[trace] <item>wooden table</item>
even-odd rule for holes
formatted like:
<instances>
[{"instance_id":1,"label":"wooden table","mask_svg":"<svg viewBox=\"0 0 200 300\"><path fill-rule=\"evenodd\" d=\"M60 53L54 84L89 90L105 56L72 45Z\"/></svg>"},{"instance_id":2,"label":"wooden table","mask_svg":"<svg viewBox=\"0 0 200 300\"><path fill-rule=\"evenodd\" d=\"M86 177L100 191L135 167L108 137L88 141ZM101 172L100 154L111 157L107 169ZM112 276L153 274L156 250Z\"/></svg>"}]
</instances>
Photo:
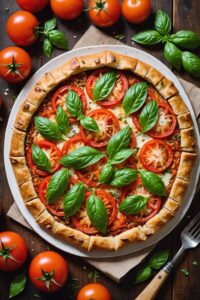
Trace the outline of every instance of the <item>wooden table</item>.
<instances>
[{"instance_id":1,"label":"wooden table","mask_svg":"<svg viewBox=\"0 0 200 300\"><path fill-rule=\"evenodd\" d=\"M12 230L20 233L26 239L29 250L29 257L27 263L19 272L23 271L27 272L27 268L32 257L42 251L49 249L49 245L34 233L28 230L6 217L6 214L13 201L6 179L3 162L3 154L4 134L8 117L15 98L24 85L8 85L1 80L0 92L4 99L4 105L0 112L0 168L1 172L0 179L0 230ZM141 25L131 25L121 19L115 27L104 30L110 35L119 34L124 34L126 37L124 41L126 44L131 45L131 37L134 33L143 29L152 27L155 13L158 9L164 9L173 19L174 30L185 29L190 29L200 34L200 0L152 0L153 8L153 12L148 21ZM199 282L200 264L200 246L199 248L188 252L177 269L175 270L159 293L157 299L161 300L187 300L191 299L195 300L200 299L200 286ZM77 284L83 285L90 282L97 281L106 285L110 290L114 300L132 300L144 288L146 284L141 284L134 287L133 280L136 270L131 271L120 284L117 284L102 274L99 274L98 278L88 278L88 274L94 269L78 258L64 253L62 253L70 263L70 278L74 278L78 279ZM161 249L169 248L171 257L176 252L180 245L179 235L184 225L188 223L189 219L196 214L199 209L199 200L197 196L187 214L187 215L177 228L156 247L155 252ZM66 22L58 21L60 29L66 30L70 49L88 28L90 23L85 12L81 17L81 21ZM0 37L0 47L1 49L12 44L5 32L5 24L7 19L10 14L19 9L13 0L0 0L0 20L1 24ZM58 295L46 296L38 293L30 283L28 283L25 292L16 299L31 300L37 299L37 295L41 295L39 299L57 299L61 300L76 299L66 286ZM42 53L41 46L39 42L33 46L26 48L33 58L33 72L39 69L41 65L45 64L48 60ZM15 274L0 273L0 299L4 300L8 300L8 288L11 280ZM41 22L52 17L52 13L48 7L45 11L37 14ZM154 50L150 49L145 50L164 61L163 55L160 48L154 46ZM181 75L200 87L200 82L185 74ZM183 268L187 268L190 276L186 277L179 271ZM53 56L59 55L63 51L55 50ZM196 268L191 262L198 261Z\"/></svg>"}]
</instances>

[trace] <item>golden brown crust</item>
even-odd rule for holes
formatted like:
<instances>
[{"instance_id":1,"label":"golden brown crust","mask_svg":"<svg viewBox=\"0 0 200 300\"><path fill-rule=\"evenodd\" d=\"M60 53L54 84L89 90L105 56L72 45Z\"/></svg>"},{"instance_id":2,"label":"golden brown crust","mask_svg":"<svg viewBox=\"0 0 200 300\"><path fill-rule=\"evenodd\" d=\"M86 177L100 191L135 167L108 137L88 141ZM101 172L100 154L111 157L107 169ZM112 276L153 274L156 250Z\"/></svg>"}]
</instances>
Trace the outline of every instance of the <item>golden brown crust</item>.
<instances>
[{"instance_id":1,"label":"golden brown crust","mask_svg":"<svg viewBox=\"0 0 200 300\"><path fill-rule=\"evenodd\" d=\"M126 56L125 55L110 51L106 51L106 64L111 67L114 68L118 69L134 71L135 68L138 60L134 58Z\"/></svg>"},{"instance_id":2,"label":"golden brown crust","mask_svg":"<svg viewBox=\"0 0 200 300\"><path fill-rule=\"evenodd\" d=\"M175 86L173 82L165 77L163 77L163 79L155 86L156 88L165 99L169 99L170 98L178 93L178 91Z\"/></svg>"},{"instance_id":3,"label":"golden brown crust","mask_svg":"<svg viewBox=\"0 0 200 300\"><path fill-rule=\"evenodd\" d=\"M46 208L42 202L41 202L39 198L35 198L37 199L34 199L26 203L26 206L31 213L34 217L36 219L44 212Z\"/></svg>"},{"instance_id":4,"label":"golden brown crust","mask_svg":"<svg viewBox=\"0 0 200 300\"><path fill-rule=\"evenodd\" d=\"M16 180L19 186L26 182L30 180L31 180L31 175L29 170L26 164L26 162L25 157L10 157L10 159L15 176Z\"/></svg>"},{"instance_id":5,"label":"golden brown crust","mask_svg":"<svg viewBox=\"0 0 200 300\"><path fill-rule=\"evenodd\" d=\"M36 192L33 185L32 180L30 181L28 181L19 186L20 192L24 202L27 202L34 198L38 197L37 196Z\"/></svg>"},{"instance_id":6,"label":"golden brown crust","mask_svg":"<svg viewBox=\"0 0 200 300\"><path fill-rule=\"evenodd\" d=\"M138 62L134 71L135 74L143 78L145 78L145 77L149 71L150 71L152 67L149 65L143 62L139 61Z\"/></svg>"},{"instance_id":7,"label":"golden brown crust","mask_svg":"<svg viewBox=\"0 0 200 300\"><path fill-rule=\"evenodd\" d=\"M10 152L10 156L17 157L26 155L25 154L25 143L26 133L17 129L14 128L13 131L11 142Z\"/></svg>"},{"instance_id":8,"label":"golden brown crust","mask_svg":"<svg viewBox=\"0 0 200 300\"><path fill-rule=\"evenodd\" d=\"M117 250L122 247L125 243L130 242L137 242L146 240L146 234L145 236L144 232L140 231L138 227L135 227L133 228L123 232L120 234L114 237L115 246L115 250Z\"/></svg>"},{"instance_id":9,"label":"golden brown crust","mask_svg":"<svg viewBox=\"0 0 200 300\"><path fill-rule=\"evenodd\" d=\"M114 237L113 236L105 237L91 236L89 242L88 251L91 251L93 249L97 249L95 248L108 250L110 251L115 249Z\"/></svg>"},{"instance_id":10,"label":"golden brown crust","mask_svg":"<svg viewBox=\"0 0 200 300\"><path fill-rule=\"evenodd\" d=\"M171 213L175 215L175 214L180 206L180 205L181 204L176 201L170 198L168 198L165 202L165 203L163 207L170 211Z\"/></svg>"},{"instance_id":11,"label":"golden brown crust","mask_svg":"<svg viewBox=\"0 0 200 300\"><path fill-rule=\"evenodd\" d=\"M54 218L47 210L46 208L36 219L37 223L41 226L50 231L52 230L54 222L55 222Z\"/></svg>"},{"instance_id":12,"label":"golden brown crust","mask_svg":"<svg viewBox=\"0 0 200 300\"><path fill-rule=\"evenodd\" d=\"M169 197L178 202L181 203L183 199L185 194L188 187L188 182L185 181L179 178L176 178L173 185L169 195Z\"/></svg>"},{"instance_id":13,"label":"golden brown crust","mask_svg":"<svg viewBox=\"0 0 200 300\"><path fill-rule=\"evenodd\" d=\"M25 100L22 105L21 105L16 118L15 123L15 128L20 129L18 130L26 131L29 124L33 116L37 109L37 107L32 104L26 100Z\"/></svg>"},{"instance_id":14,"label":"golden brown crust","mask_svg":"<svg viewBox=\"0 0 200 300\"><path fill-rule=\"evenodd\" d=\"M189 128L193 126L193 123L192 118L190 112L187 112L183 114L178 116L177 118L179 126L180 129L184 129Z\"/></svg>"},{"instance_id":15,"label":"golden brown crust","mask_svg":"<svg viewBox=\"0 0 200 300\"><path fill-rule=\"evenodd\" d=\"M145 75L145 79L153 85L155 86L156 85L161 81L164 76L163 74L162 74L154 68L152 67L149 72Z\"/></svg>"},{"instance_id":16,"label":"golden brown crust","mask_svg":"<svg viewBox=\"0 0 200 300\"><path fill-rule=\"evenodd\" d=\"M37 83L36 83L34 87L33 87L29 93L26 98L26 100L35 106L38 107L45 98L47 95L47 93L46 92L42 90L41 86Z\"/></svg>"},{"instance_id":17,"label":"golden brown crust","mask_svg":"<svg viewBox=\"0 0 200 300\"><path fill-rule=\"evenodd\" d=\"M180 133L181 135L181 147L184 151L195 152L195 141L194 132L193 128L189 128L185 129L182 129Z\"/></svg>"},{"instance_id":18,"label":"golden brown crust","mask_svg":"<svg viewBox=\"0 0 200 300\"><path fill-rule=\"evenodd\" d=\"M184 180L189 182L193 166L197 157L197 154L193 153L182 152L181 155L179 166L177 174L177 178L178 177Z\"/></svg>"},{"instance_id":19,"label":"golden brown crust","mask_svg":"<svg viewBox=\"0 0 200 300\"><path fill-rule=\"evenodd\" d=\"M185 113L189 111L186 105L183 101L181 97L178 95L175 96L168 100L170 105L171 105L173 111L176 115L180 115Z\"/></svg>"},{"instance_id":20,"label":"golden brown crust","mask_svg":"<svg viewBox=\"0 0 200 300\"><path fill-rule=\"evenodd\" d=\"M91 55L87 55L78 57L78 59L81 70L87 70L91 69L100 68L106 65L106 51L104 52L98 53Z\"/></svg>"}]
</instances>

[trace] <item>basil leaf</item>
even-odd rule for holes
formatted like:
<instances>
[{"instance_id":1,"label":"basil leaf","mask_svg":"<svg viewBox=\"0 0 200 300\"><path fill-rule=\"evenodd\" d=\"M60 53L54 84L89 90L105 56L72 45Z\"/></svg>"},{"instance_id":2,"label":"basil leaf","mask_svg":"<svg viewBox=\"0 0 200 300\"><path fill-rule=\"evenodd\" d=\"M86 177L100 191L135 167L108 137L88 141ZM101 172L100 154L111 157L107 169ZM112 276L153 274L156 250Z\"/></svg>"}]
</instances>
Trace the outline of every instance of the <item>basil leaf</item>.
<instances>
[{"instance_id":1,"label":"basil leaf","mask_svg":"<svg viewBox=\"0 0 200 300\"><path fill-rule=\"evenodd\" d=\"M44 38L43 45L43 50L45 55L49 58L51 57L53 49L53 46L47 37L45 40Z\"/></svg>"},{"instance_id":2,"label":"basil leaf","mask_svg":"<svg viewBox=\"0 0 200 300\"><path fill-rule=\"evenodd\" d=\"M127 92L123 100L122 105L125 112L127 114L133 113L137 111L141 108L145 101L147 97L147 90L148 88L147 83L143 82L139 82L130 87Z\"/></svg>"},{"instance_id":3,"label":"basil leaf","mask_svg":"<svg viewBox=\"0 0 200 300\"><path fill-rule=\"evenodd\" d=\"M99 182L102 183L109 183L111 180L114 174L114 167L109 163L105 164L105 165L101 171L100 175L99 176Z\"/></svg>"},{"instance_id":4,"label":"basil leaf","mask_svg":"<svg viewBox=\"0 0 200 300\"><path fill-rule=\"evenodd\" d=\"M12 280L9 290L9 299L10 299L20 294L25 288L25 284L26 286L27 279L25 275L26 274L19 274Z\"/></svg>"},{"instance_id":5,"label":"basil leaf","mask_svg":"<svg viewBox=\"0 0 200 300\"><path fill-rule=\"evenodd\" d=\"M174 34L170 35L169 40L171 42L181 47L188 49L195 49L200 46L200 37L194 32L187 30L182 30L180 31L179 31Z\"/></svg>"},{"instance_id":6,"label":"basil leaf","mask_svg":"<svg viewBox=\"0 0 200 300\"><path fill-rule=\"evenodd\" d=\"M34 144L32 146L32 158L35 165L41 170L49 172L51 169L51 164L45 152L38 146Z\"/></svg>"},{"instance_id":7,"label":"basil leaf","mask_svg":"<svg viewBox=\"0 0 200 300\"><path fill-rule=\"evenodd\" d=\"M82 169L93 164L97 162L102 158L104 157L104 154L96 149L88 146L84 146L77 149L62 157L60 161L60 163L66 167L71 167L75 169Z\"/></svg>"},{"instance_id":8,"label":"basil leaf","mask_svg":"<svg viewBox=\"0 0 200 300\"><path fill-rule=\"evenodd\" d=\"M115 154L111 160L110 161L111 164L118 164L124 161L130 157L134 152L134 150L132 149L123 149L121 150Z\"/></svg>"},{"instance_id":9,"label":"basil leaf","mask_svg":"<svg viewBox=\"0 0 200 300\"><path fill-rule=\"evenodd\" d=\"M48 185L47 190L46 196L47 200L47 204L50 204L59 199L59 197L63 194L67 187L69 179L69 170L64 168L62 168L62 169L53 174L53 175Z\"/></svg>"},{"instance_id":10,"label":"basil leaf","mask_svg":"<svg viewBox=\"0 0 200 300\"><path fill-rule=\"evenodd\" d=\"M120 187L125 186L129 184L135 180L137 176L138 173L139 172L131 168L124 168L116 170L112 179L110 182L110 185L117 187Z\"/></svg>"},{"instance_id":11,"label":"basil leaf","mask_svg":"<svg viewBox=\"0 0 200 300\"><path fill-rule=\"evenodd\" d=\"M182 64L182 52L173 44L169 42L168 41L165 45L164 50L164 55L166 59L170 64L173 67L177 70L180 71Z\"/></svg>"},{"instance_id":12,"label":"basil leaf","mask_svg":"<svg viewBox=\"0 0 200 300\"><path fill-rule=\"evenodd\" d=\"M127 126L118 132L114 135L112 136L107 145L107 152L110 160L111 159L112 159L114 155L118 152L123 149L128 148L128 146L131 140L131 132L129 124L128 126Z\"/></svg>"},{"instance_id":13,"label":"basil leaf","mask_svg":"<svg viewBox=\"0 0 200 300\"><path fill-rule=\"evenodd\" d=\"M99 128L95 120L89 116L82 116L84 117L80 118L80 122L83 127L88 130L96 132L99 132Z\"/></svg>"},{"instance_id":14,"label":"basil leaf","mask_svg":"<svg viewBox=\"0 0 200 300\"><path fill-rule=\"evenodd\" d=\"M131 195L127 197L122 201L122 202L119 207L120 212L127 214L134 214L145 208L146 204L148 200L149 199L140 195Z\"/></svg>"},{"instance_id":15,"label":"basil leaf","mask_svg":"<svg viewBox=\"0 0 200 300\"><path fill-rule=\"evenodd\" d=\"M146 30L148 31L144 31L137 34L132 37L132 41L136 42L143 45L152 45L157 44L163 40L163 38L157 31L153 30Z\"/></svg>"},{"instance_id":16,"label":"basil leaf","mask_svg":"<svg viewBox=\"0 0 200 300\"><path fill-rule=\"evenodd\" d=\"M169 256L169 251L167 250L162 250L164 251L160 251L152 256L150 260L150 264L151 268L158 270L165 265L168 260Z\"/></svg>"},{"instance_id":17,"label":"basil leaf","mask_svg":"<svg viewBox=\"0 0 200 300\"><path fill-rule=\"evenodd\" d=\"M161 34L164 35L168 35L171 31L172 26L170 17L169 16L167 13L161 10L158 10L157 15L156 13L155 23L154 25L156 30Z\"/></svg>"},{"instance_id":18,"label":"basil leaf","mask_svg":"<svg viewBox=\"0 0 200 300\"><path fill-rule=\"evenodd\" d=\"M65 218L70 217L76 214L81 207L83 203L84 199L84 184L81 182L80 182L76 184L66 193L64 200L64 206Z\"/></svg>"},{"instance_id":19,"label":"basil leaf","mask_svg":"<svg viewBox=\"0 0 200 300\"><path fill-rule=\"evenodd\" d=\"M61 139L62 137L61 133L57 125L55 124L50 120L47 118L38 116L34 118L36 128L41 135L45 138L52 141L56 141Z\"/></svg>"},{"instance_id":20,"label":"basil leaf","mask_svg":"<svg viewBox=\"0 0 200 300\"><path fill-rule=\"evenodd\" d=\"M94 194L93 194L87 199L86 204L86 208L87 214L93 226L99 231L105 234L107 229L108 218L107 211L102 200L97 196Z\"/></svg>"},{"instance_id":21,"label":"basil leaf","mask_svg":"<svg viewBox=\"0 0 200 300\"><path fill-rule=\"evenodd\" d=\"M142 133L144 133L148 131L154 127L158 119L158 106L157 101L154 100L147 103L143 109L140 115L139 121L142 129Z\"/></svg>"},{"instance_id":22,"label":"basil leaf","mask_svg":"<svg viewBox=\"0 0 200 300\"><path fill-rule=\"evenodd\" d=\"M56 28L57 22L56 18L54 18L56 17L52 18L49 20L45 22L44 26L44 30L47 31L47 32L52 30Z\"/></svg>"},{"instance_id":23,"label":"basil leaf","mask_svg":"<svg viewBox=\"0 0 200 300\"><path fill-rule=\"evenodd\" d=\"M125 35L121 34L118 34L114 35L115 40L116 39L121 40L125 39Z\"/></svg>"},{"instance_id":24,"label":"basil leaf","mask_svg":"<svg viewBox=\"0 0 200 300\"><path fill-rule=\"evenodd\" d=\"M105 99L111 92L115 85L116 79L116 72L112 71L104 74L97 80L94 86L93 93L93 97L94 101L99 101Z\"/></svg>"},{"instance_id":25,"label":"basil leaf","mask_svg":"<svg viewBox=\"0 0 200 300\"><path fill-rule=\"evenodd\" d=\"M143 184L151 193L155 195L166 196L166 192L164 184L161 178L156 174L152 172L145 170L141 170L138 172L140 172Z\"/></svg>"},{"instance_id":26,"label":"basil leaf","mask_svg":"<svg viewBox=\"0 0 200 300\"><path fill-rule=\"evenodd\" d=\"M69 112L73 117L77 117L77 118L82 116L82 109L83 111L82 103L77 93L72 90L69 90L67 95L66 98L66 105Z\"/></svg>"},{"instance_id":27,"label":"basil leaf","mask_svg":"<svg viewBox=\"0 0 200 300\"><path fill-rule=\"evenodd\" d=\"M56 111L56 121L60 131L65 134L70 130L70 124L69 119L65 112L61 106L59 106Z\"/></svg>"},{"instance_id":28,"label":"basil leaf","mask_svg":"<svg viewBox=\"0 0 200 300\"><path fill-rule=\"evenodd\" d=\"M65 36L61 31L57 30L51 30L48 35L48 37L51 43L58 48L67 50L68 48L68 43Z\"/></svg>"},{"instance_id":29,"label":"basil leaf","mask_svg":"<svg viewBox=\"0 0 200 300\"><path fill-rule=\"evenodd\" d=\"M136 275L136 277L134 283L137 284L145 281L150 278L150 277L152 273L151 267L147 265L148 266L145 266L139 269Z\"/></svg>"},{"instance_id":30,"label":"basil leaf","mask_svg":"<svg viewBox=\"0 0 200 300\"><path fill-rule=\"evenodd\" d=\"M182 53L182 61L184 69L190 74L195 77L200 78L200 58L194 54L186 51Z\"/></svg>"}]
</instances>

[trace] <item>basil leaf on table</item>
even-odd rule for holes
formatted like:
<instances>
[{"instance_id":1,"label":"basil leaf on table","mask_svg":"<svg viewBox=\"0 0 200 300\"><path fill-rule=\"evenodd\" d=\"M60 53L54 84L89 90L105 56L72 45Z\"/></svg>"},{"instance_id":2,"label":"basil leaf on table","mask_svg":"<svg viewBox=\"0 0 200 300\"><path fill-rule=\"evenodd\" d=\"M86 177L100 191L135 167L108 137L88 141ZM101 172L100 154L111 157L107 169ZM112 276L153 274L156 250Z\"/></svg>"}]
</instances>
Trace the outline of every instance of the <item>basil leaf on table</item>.
<instances>
[{"instance_id":1,"label":"basil leaf on table","mask_svg":"<svg viewBox=\"0 0 200 300\"><path fill-rule=\"evenodd\" d=\"M147 96L147 92L148 88L147 83L143 82L139 82L130 87L127 92L123 100L122 105L125 112L127 114L133 113L137 111L141 108L145 101Z\"/></svg>"},{"instance_id":2,"label":"basil leaf on table","mask_svg":"<svg viewBox=\"0 0 200 300\"><path fill-rule=\"evenodd\" d=\"M163 35L168 35L171 31L172 26L170 17L169 16L167 13L159 9L156 15L154 26L157 31L158 32Z\"/></svg>"},{"instance_id":3,"label":"basil leaf on table","mask_svg":"<svg viewBox=\"0 0 200 300\"><path fill-rule=\"evenodd\" d=\"M200 46L200 37L194 32L187 30L183 30L179 31L174 34L170 35L169 40L171 42L177 45L178 46L188 49L195 49Z\"/></svg>"},{"instance_id":4,"label":"basil leaf on table","mask_svg":"<svg viewBox=\"0 0 200 300\"><path fill-rule=\"evenodd\" d=\"M66 98L66 105L69 112L72 116L78 118L82 116L82 109L83 111L82 103L77 93L72 90L69 90L67 95Z\"/></svg>"},{"instance_id":5,"label":"basil leaf on table","mask_svg":"<svg viewBox=\"0 0 200 300\"><path fill-rule=\"evenodd\" d=\"M151 267L147 265L148 266L145 266L139 269L136 275L134 283L137 284L145 281L150 278L150 277L152 273Z\"/></svg>"},{"instance_id":6,"label":"basil leaf on table","mask_svg":"<svg viewBox=\"0 0 200 300\"><path fill-rule=\"evenodd\" d=\"M99 128L96 121L92 118L89 116L81 116L80 118L80 122L83 127L88 130L96 132L99 132Z\"/></svg>"},{"instance_id":7,"label":"basil leaf on table","mask_svg":"<svg viewBox=\"0 0 200 300\"><path fill-rule=\"evenodd\" d=\"M54 18L56 17L52 18L49 20L45 22L44 26L44 30L47 32L52 30L56 28L57 22L56 18Z\"/></svg>"},{"instance_id":8,"label":"basil leaf on table","mask_svg":"<svg viewBox=\"0 0 200 300\"><path fill-rule=\"evenodd\" d=\"M93 164L97 162L102 158L104 157L104 154L98 150L94 148L88 146L84 146L77 149L62 157L60 161L60 163L66 167L71 167L75 169L82 169Z\"/></svg>"},{"instance_id":9,"label":"basil leaf on table","mask_svg":"<svg viewBox=\"0 0 200 300\"><path fill-rule=\"evenodd\" d=\"M182 52L173 44L169 42L168 41L165 45L164 50L164 55L166 59L170 64L173 67L177 70L180 71L182 64Z\"/></svg>"},{"instance_id":10,"label":"basil leaf on table","mask_svg":"<svg viewBox=\"0 0 200 300\"><path fill-rule=\"evenodd\" d=\"M128 146L131 140L131 132L129 124L128 126L127 126L118 132L114 135L112 136L107 145L107 152L109 159L112 159L114 155L118 152L123 149L128 148Z\"/></svg>"},{"instance_id":11,"label":"basil leaf on table","mask_svg":"<svg viewBox=\"0 0 200 300\"><path fill-rule=\"evenodd\" d=\"M68 43L64 34L64 33L58 30L51 30L48 34L49 41L55 46L58 48L67 50L68 48Z\"/></svg>"},{"instance_id":12,"label":"basil leaf on table","mask_svg":"<svg viewBox=\"0 0 200 300\"><path fill-rule=\"evenodd\" d=\"M73 186L72 187L67 193L65 196L64 201L64 209L65 217L70 217L76 214L81 207L83 203L84 199L84 185L81 181Z\"/></svg>"},{"instance_id":13,"label":"basil leaf on table","mask_svg":"<svg viewBox=\"0 0 200 300\"><path fill-rule=\"evenodd\" d=\"M157 31L153 30L147 30L142 32L141 32L137 34L132 37L132 41L136 42L143 45L153 45L157 44L163 40L163 38Z\"/></svg>"},{"instance_id":14,"label":"basil leaf on table","mask_svg":"<svg viewBox=\"0 0 200 300\"><path fill-rule=\"evenodd\" d=\"M153 100L155 101L151 101L146 104L141 113L139 119L140 124L142 129L142 133L144 133L148 131L154 127L158 119L158 106L157 101Z\"/></svg>"},{"instance_id":15,"label":"basil leaf on table","mask_svg":"<svg viewBox=\"0 0 200 300\"><path fill-rule=\"evenodd\" d=\"M112 163L107 162L109 163L105 164L100 173L99 178L99 182L102 183L109 183L111 180L114 174L114 167L110 164Z\"/></svg>"},{"instance_id":16,"label":"basil leaf on table","mask_svg":"<svg viewBox=\"0 0 200 300\"><path fill-rule=\"evenodd\" d=\"M119 207L120 212L127 214L134 214L140 211L145 208L146 204L147 204L148 198L144 197L140 195L131 195L127 197L121 202L121 203Z\"/></svg>"},{"instance_id":17,"label":"basil leaf on table","mask_svg":"<svg viewBox=\"0 0 200 300\"><path fill-rule=\"evenodd\" d=\"M134 150L132 149L123 149L121 150L115 154L111 160L110 161L111 164L118 164L124 161L130 157L134 152Z\"/></svg>"},{"instance_id":18,"label":"basil leaf on table","mask_svg":"<svg viewBox=\"0 0 200 300\"><path fill-rule=\"evenodd\" d=\"M45 138L52 141L56 141L61 139L62 137L62 135L59 129L59 127L50 120L48 118L36 116L34 119L36 128L41 135Z\"/></svg>"},{"instance_id":19,"label":"basil leaf on table","mask_svg":"<svg viewBox=\"0 0 200 300\"><path fill-rule=\"evenodd\" d=\"M45 38L43 42L43 50L45 55L49 58L51 57L53 49L53 45L51 43L48 38Z\"/></svg>"},{"instance_id":20,"label":"basil leaf on table","mask_svg":"<svg viewBox=\"0 0 200 300\"><path fill-rule=\"evenodd\" d=\"M104 74L97 80L94 86L93 93L93 98L95 101L99 101L105 99L111 92L115 85L116 79L116 73L115 71L111 71Z\"/></svg>"},{"instance_id":21,"label":"basil leaf on table","mask_svg":"<svg viewBox=\"0 0 200 300\"><path fill-rule=\"evenodd\" d=\"M69 119L65 112L61 106L59 106L56 111L56 121L60 131L65 134L70 130L70 124Z\"/></svg>"},{"instance_id":22,"label":"basil leaf on table","mask_svg":"<svg viewBox=\"0 0 200 300\"><path fill-rule=\"evenodd\" d=\"M186 52L182 52L182 61L184 69L190 74L195 77L200 78L200 58L194 54L190 52L184 51Z\"/></svg>"},{"instance_id":23,"label":"basil leaf on table","mask_svg":"<svg viewBox=\"0 0 200 300\"><path fill-rule=\"evenodd\" d=\"M105 234L107 229L108 217L107 211L102 200L97 196L94 194L93 194L87 199L86 204L86 208L87 214L93 226L99 231Z\"/></svg>"},{"instance_id":24,"label":"basil leaf on table","mask_svg":"<svg viewBox=\"0 0 200 300\"><path fill-rule=\"evenodd\" d=\"M51 169L51 164L49 159L45 152L38 146L34 144L32 146L32 159L34 163L40 170L49 172Z\"/></svg>"},{"instance_id":25,"label":"basil leaf on table","mask_svg":"<svg viewBox=\"0 0 200 300\"><path fill-rule=\"evenodd\" d=\"M10 285L9 292L9 299L11 299L16 296L20 294L25 288L25 284L26 286L27 279L25 275L26 274L18 274L12 281Z\"/></svg>"},{"instance_id":26,"label":"basil leaf on table","mask_svg":"<svg viewBox=\"0 0 200 300\"><path fill-rule=\"evenodd\" d=\"M59 198L65 191L67 187L69 179L69 170L64 168L62 168L62 169L53 174L51 179L48 185L47 190L46 196L47 200L47 204L50 204L59 199Z\"/></svg>"},{"instance_id":27,"label":"basil leaf on table","mask_svg":"<svg viewBox=\"0 0 200 300\"><path fill-rule=\"evenodd\" d=\"M131 168L124 168L116 170L114 174L112 179L109 184L116 187L122 187L127 185L131 183L136 179L138 172L138 171Z\"/></svg>"},{"instance_id":28,"label":"basil leaf on table","mask_svg":"<svg viewBox=\"0 0 200 300\"><path fill-rule=\"evenodd\" d=\"M151 268L156 269L154 270L158 270L165 265L168 260L169 256L169 251L167 250L164 250L160 251L153 255L150 260L150 264Z\"/></svg>"},{"instance_id":29,"label":"basil leaf on table","mask_svg":"<svg viewBox=\"0 0 200 300\"><path fill-rule=\"evenodd\" d=\"M166 196L166 190L163 182L161 178L156 174L152 172L145 170L141 170L138 172L140 172L142 180L143 185L147 188L150 192L151 193L155 195Z\"/></svg>"}]
</instances>

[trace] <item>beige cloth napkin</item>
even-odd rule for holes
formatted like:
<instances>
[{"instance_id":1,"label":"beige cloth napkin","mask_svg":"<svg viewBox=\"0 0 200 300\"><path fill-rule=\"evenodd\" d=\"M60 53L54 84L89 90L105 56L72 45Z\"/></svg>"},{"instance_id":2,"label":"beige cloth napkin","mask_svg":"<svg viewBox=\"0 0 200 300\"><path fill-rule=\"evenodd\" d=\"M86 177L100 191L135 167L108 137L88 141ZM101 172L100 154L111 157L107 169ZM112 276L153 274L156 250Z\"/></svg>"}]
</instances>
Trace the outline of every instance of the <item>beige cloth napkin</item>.
<instances>
[{"instance_id":1,"label":"beige cloth napkin","mask_svg":"<svg viewBox=\"0 0 200 300\"><path fill-rule=\"evenodd\" d=\"M121 257L116 258L104 259L86 259L86 261L113 279L118 282L134 267L138 265L150 252L154 248L152 247L136 253ZM99 45L107 44L111 45L123 45L120 41L113 38L107 35L92 25L77 43L74 48L78 48L86 46ZM200 100L199 102L200 89L188 82L180 78L179 78L192 103L196 116L197 117L200 113ZM8 212L8 216L25 226L31 229L21 214L16 204L14 203Z\"/></svg>"}]
</instances>

